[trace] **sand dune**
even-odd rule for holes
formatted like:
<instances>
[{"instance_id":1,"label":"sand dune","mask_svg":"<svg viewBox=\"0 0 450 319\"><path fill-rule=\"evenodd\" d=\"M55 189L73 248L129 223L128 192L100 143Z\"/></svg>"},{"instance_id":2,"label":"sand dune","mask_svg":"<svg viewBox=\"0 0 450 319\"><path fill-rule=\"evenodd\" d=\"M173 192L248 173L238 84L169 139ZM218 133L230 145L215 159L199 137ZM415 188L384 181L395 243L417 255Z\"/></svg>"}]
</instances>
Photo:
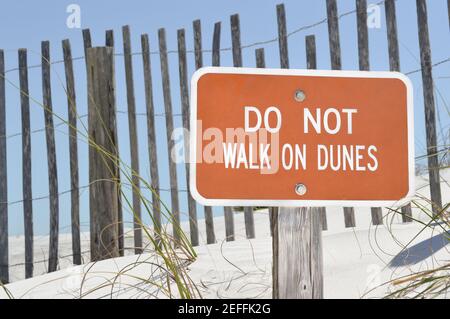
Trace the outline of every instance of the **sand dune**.
<instances>
[{"instance_id":1,"label":"sand dune","mask_svg":"<svg viewBox=\"0 0 450 319\"><path fill-rule=\"evenodd\" d=\"M371 225L370 208L356 209L356 229L345 229L342 208L327 208L329 230L323 232L324 284L326 298L368 298L384 296L394 288L389 285L378 287L383 283L420 270L426 270L448 262L450 246L440 227L428 227L417 236L424 226L419 223L402 224L400 216L384 211L385 225L376 227ZM223 216L215 218L215 226L218 243L213 245L205 245L206 238L203 220L199 221L199 228L201 236L201 245L195 248L199 258L188 267L189 274L196 284L204 298L271 298L271 266L272 256L268 212L264 210L255 213L256 239L246 240L243 214L239 213L235 214L236 242L224 242L225 234ZM61 258L60 266L62 270L23 281L23 266L13 267L11 273L13 282L6 287L15 298L77 298L81 296L88 298L143 298L164 297L155 287L144 282L141 278L149 278L150 269L142 260L154 260L153 254L144 254L138 257L133 255L81 266L71 267L70 257ZM23 238L11 238L12 263L23 260ZM426 177L417 177L418 196L429 197ZM61 255L70 255L70 235L63 235L61 239ZM48 242L46 237L41 237L36 240L37 251L45 251ZM443 201L450 202L450 189L447 183L442 183ZM414 217L424 222L430 219L418 210L414 210ZM35 265L36 274L45 273L45 262ZM83 234L83 249L87 251L88 234ZM97 288L113 279L117 282L113 286L107 285L101 289ZM117 277L117 273L128 266L127 274ZM450 169L443 172L443 180L448 180ZM187 231L189 227L185 222L182 227ZM1 291L0 297L6 297L5 291ZM127 241L131 247L131 237Z\"/></svg>"}]
</instances>

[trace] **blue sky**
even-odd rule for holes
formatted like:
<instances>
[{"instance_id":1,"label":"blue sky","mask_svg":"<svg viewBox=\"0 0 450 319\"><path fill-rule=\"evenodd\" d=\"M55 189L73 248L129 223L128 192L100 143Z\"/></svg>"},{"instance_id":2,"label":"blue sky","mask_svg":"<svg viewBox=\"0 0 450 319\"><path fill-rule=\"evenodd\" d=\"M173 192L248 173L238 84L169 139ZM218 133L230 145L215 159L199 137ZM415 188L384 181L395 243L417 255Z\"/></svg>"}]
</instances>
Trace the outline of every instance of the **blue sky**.
<instances>
[{"instance_id":1,"label":"blue sky","mask_svg":"<svg viewBox=\"0 0 450 319\"><path fill-rule=\"evenodd\" d=\"M39 1L3 0L0 12L0 47L5 50L6 69L17 68L17 48L29 48L29 65L40 64L40 41L50 40L52 60L62 60L61 39L70 38L73 57L83 56L81 29L66 27L67 6L74 3L81 7L81 28L90 28L94 47L104 45L105 30L114 29L117 52L122 52L121 26L130 24L133 52L140 52L140 34L149 33L151 50L157 50L157 30L165 26L169 50L177 48L176 29L185 28L188 49L193 48L192 20L201 19L204 49L211 49L214 22L222 21L221 47L231 47L229 16L235 13L240 13L242 45L277 38L276 13L275 6L282 0L239 0L217 1L203 0L127 1L43 0ZM417 30L417 21L415 0L397 0L397 11L402 71L406 73L420 67ZM447 12L447 1L443 0L428 1L429 24L433 63L450 57L450 36ZM318 69L330 69L327 27L326 23L292 35L289 39L289 55L291 68L305 68L305 35L316 34ZM325 1L285 0L288 32L319 21L326 17ZM39 132L32 135L33 198L48 195L47 165L45 133ZM438 115L438 135L448 133L450 121L446 103L449 99L450 75L450 63L444 63L434 69ZM340 25L343 69L353 70L358 69L358 58L355 13L341 18ZM21 170L21 137L17 136L8 139L8 193L10 202L22 199ZM389 69L384 10L381 5L381 27L369 29L371 70L385 70ZM414 83L416 156L425 154L424 113L420 71L409 76ZM63 192L70 189L67 127L61 126L56 131L59 191ZM63 88L65 84L63 64L56 64L52 69L53 108L55 113L67 118L67 103ZM20 105L18 90L7 84L7 136L21 131ZM161 188L169 188L164 117L157 117L157 128ZM74 61L77 99L79 114L87 114L84 60ZM138 116L138 127L141 175L150 180L147 149L146 120L144 116ZM49 222L48 200L34 201L34 222L36 234L47 234ZM141 56L134 56L133 61L137 113L145 112ZM116 56L117 108L126 111L125 77L122 56ZM160 79L159 55L151 55L156 113L162 113L164 109ZM181 113L179 96L178 59L177 54L169 54L174 113ZM129 162L128 121L125 114L118 114L118 122L120 153L124 161ZM23 233L23 206L19 203L9 205L10 233L14 235ZM60 196L60 225L62 233L70 231L70 194ZM41 68L33 68L29 70L30 93L37 101L42 101ZM80 186L88 185L87 146L80 142L79 146L80 174ZM264 44L267 67L279 68L278 43ZM37 104L31 103L31 126L33 130L44 127L43 109ZM81 224L86 228L88 221L88 191L81 191ZM243 49L243 66L255 67L254 49L262 46ZM338 0L339 14L355 9L355 0ZM223 51L221 57L222 66L232 66L231 51ZM178 169L179 188L185 189L184 165L179 164ZM183 212L187 212L186 193L180 192L180 203ZM8 80L18 85L18 75L16 71L7 73ZM189 73L194 72L194 56L188 53ZM211 65L211 54L204 53L204 65ZM162 198L170 207L170 198L168 192L162 192ZM175 117L175 126L181 126L181 117ZM127 221L131 221L131 213L124 212ZM203 209L199 207L198 216L203 219ZM215 208L216 214L221 214L221 208ZM379 2L369 0L368 4Z\"/></svg>"}]
</instances>

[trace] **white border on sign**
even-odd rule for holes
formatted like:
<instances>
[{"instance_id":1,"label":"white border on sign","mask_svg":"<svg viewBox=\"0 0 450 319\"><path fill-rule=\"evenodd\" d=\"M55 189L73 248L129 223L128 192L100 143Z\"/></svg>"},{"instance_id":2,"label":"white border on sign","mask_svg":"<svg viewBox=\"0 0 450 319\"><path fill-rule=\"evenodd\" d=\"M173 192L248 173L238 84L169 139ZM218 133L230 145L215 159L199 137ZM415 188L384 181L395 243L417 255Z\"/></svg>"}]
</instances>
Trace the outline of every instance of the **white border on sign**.
<instances>
[{"instance_id":1,"label":"white border on sign","mask_svg":"<svg viewBox=\"0 0 450 319\"><path fill-rule=\"evenodd\" d=\"M190 191L193 198L202 205L209 206L263 206L276 207L280 206L289 207L315 207L334 206L357 207L385 207L400 206L412 198L415 192L414 134L414 118L413 95L413 87L409 78L403 74L398 72L354 71L316 70L283 69L247 68L223 67L204 67L196 71L193 75L191 81L191 97L190 126L191 130L190 139ZM293 76L340 77L363 78L393 78L401 80L405 85L407 89L407 112L408 142L409 188L408 193L404 198L397 201L355 200L285 200L223 199L208 199L199 194L196 183L197 125L197 82L203 75L211 73L220 74L243 74L266 75Z\"/></svg>"}]
</instances>

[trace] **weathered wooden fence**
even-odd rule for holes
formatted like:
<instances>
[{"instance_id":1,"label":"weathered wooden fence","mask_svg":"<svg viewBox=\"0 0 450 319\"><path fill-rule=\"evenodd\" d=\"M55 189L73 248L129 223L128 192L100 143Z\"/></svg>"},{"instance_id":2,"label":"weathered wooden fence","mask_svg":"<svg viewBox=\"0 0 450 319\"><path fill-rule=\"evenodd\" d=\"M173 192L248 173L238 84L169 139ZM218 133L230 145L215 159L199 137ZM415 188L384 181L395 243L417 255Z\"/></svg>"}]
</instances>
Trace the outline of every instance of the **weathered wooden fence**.
<instances>
[{"instance_id":1,"label":"weathered wooden fence","mask_svg":"<svg viewBox=\"0 0 450 319\"><path fill-rule=\"evenodd\" d=\"M123 54L116 53L113 30L106 30L105 47L92 48L90 29L82 30L86 64L88 93L88 125L91 139L89 153L89 186L79 186L78 139L77 120L80 116L77 112L77 96L75 90L75 81L86 81L75 76L70 41L66 39L62 41L65 72L68 114L71 199L71 221L73 264L81 264L80 223L80 189L89 187L91 260L124 255L123 197L120 188L123 181L118 167L119 147L116 120L114 59L122 56L124 60L130 152L132 175L130 182L133 192L131 204L134 216L134 253L143 252L139 169L139 147L137 129L134 72L143 72L147 126L147 139L152 191L153 225L157 233L162 228L160 192L167 190L160 188L154 97L153 91L157 89L152 80L151 54L148 34L141 35L141 50L132 51L129 26L123 26ZM49 273L58 268L59 211L58 172L56 165L57 147L55 143L52 103L50 42L42 41L42 85L48 165L50 226L48 265ZM426 0L416 0L417 7L426 125L429 175L433 213L438 214L442 206L440 188L431 56L427 19ZM19 49L18 56L22 128L22 172L25 251L25 277L33 277L33 220L32 165L27 53L27 49ZM180 191L177 176L176 163L172 160L170 151L174 146L172 135L174 128L172 90L175 85L171 85L165 29L158 29L160 67L168 150L169 176L174 235L178 239L181 210L179 200ZM0 49L0 279L4 284L9 281L8 209L6 127L5 71L4 54ZM274 238L274 249L286 265L285 258L296 258L297 254L309 254L305 250L292 254L279 246L278 242L290 234L279 234L279 224L295 226L283 231L296 232L296 227L311 228L310 236L300 239L320 246L317 227L327 230L326 208L290 210L270 208L271 231ZM181 29L177 31L179 83L183 127L189 130L189 78L185 31ZM200 19L193 22L195 69L204 67L203 52L211 52L211 66L221 66L220 53L228 48L221 48L222 23L215 22L211 50L203 48ZM328 23L331 69L342 69L339 24L340 17L336 0L326 0L327 19L317 24ZM386 18L389 61L389 71L400 71L400 63L395 4L395 0L387 0L380 3L384 5ZM367 0L356 0L356 10L358 38L359 66L361 70L369 70L369 41L367 23ZM276 7L279 37L266 43L279 41L280 68L289 68L288 39L291 34L287 31L285 6L281 4ZM239 15L235 14L230 17L233 66L244 67L242 49L259 45L242 46ZM189 193L189 167L186 163L186 172L190 241L195 246L199 244L197 205ZM322 292L315 276L321 263L307 265L309 287L301 294L308 297L320 297ZM310 69L320 68L316 61L316 43L314 35L306 35L306 67ZM207 244L216 242L212 207L204 207ZM235 227L232 207L224 207L226 241L235 240ZM256 237L252 206L244 209L246 237ZM346 207L343 212L346 227L356 227L354 208ZM255 48L256 67L265 68L264 48ZM381 208L375 206L371 211L373 225L383 224ZM143 70L133 70L132 55L142 55ZM402 208L403 222L411 221L411 205ZM280 292L275 289L276 296L289 296L289 291ZM316 213L314 219L309 215L312 210ZM312 29L314 25L297 30Z\"/></svg>"}]
</instances>

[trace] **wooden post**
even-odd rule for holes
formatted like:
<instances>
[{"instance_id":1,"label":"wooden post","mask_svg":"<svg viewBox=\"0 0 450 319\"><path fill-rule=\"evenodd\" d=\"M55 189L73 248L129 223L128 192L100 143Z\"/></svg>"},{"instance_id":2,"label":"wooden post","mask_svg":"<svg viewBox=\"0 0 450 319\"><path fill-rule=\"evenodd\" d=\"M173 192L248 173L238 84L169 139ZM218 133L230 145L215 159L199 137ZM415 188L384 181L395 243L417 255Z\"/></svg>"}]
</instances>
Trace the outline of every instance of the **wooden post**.
<instances>
[{"instance_id":1,"label":"wooden post","mask_svg":"<svg viewBox=\"0 0 450 319\"><path fill-rule=\"evenodd\" d=\"M118 185L118 228L119 246L119 250L120 256L124 256L124 234L123 211L122 201L121 180L121 175L120 162L117 167ZM105 45L114 49L115 43L114 38L114 34L113 30L107 30L105 33ZM117 152L119 152L118 136L115 136L116 143L117 147ZM116 133L117 133L117 128L115 129Z\"/></svg>"},{"instance_id":2,"label":"wooden post","mask_svg":"<svg viewBox=\"0 0 450 319\"><path fill-rule=\"evenodd\" d=\"M41 63L42 65L42 79L43 101L45 125L47 150L48 171L49 185L49 192L50 196L49 200L50 208L50 222L49 255L48 272L52 272L57 269L58 261L58 247L59 225L59 205L56 156L53 116L51 90L50 65L50 49L48 40L41 43L42 55Z\"/></svg>"},{"instance_id":3,"label":"wooden post","mask_svg":"<svg viewBox=\"0 0 450 319\"><path fill-rule=\"evenodd\" d=\"M323 278L322 245L319 208L291 208L281 207L279 211L277 220L275 222L273 241L273 299L319 299L323 298Z\"/></svg>"},{"instance_id":4,"label":"wooden post","mask_svg":"<svg viewBox=\"0 0 450 319\"><path fill-rule=\"evenodd\" d=\"M4 55L4 51L0 49L0 283L5 284L9 282L9 270L8 229L8 209L7 178L7 152L6 129L6 112L5 89L5 74Z\"/></svg>"},{"instance_id":5,"label":"wooden post","mask_svg":"<svg viewBox=\"0 0 450 319\"><path fill-rule=\"evenodd\" d=\"M390 71L400 72L400 62L397 29L396 15L395 0L385 0L385 9L387 29L388 49L389 53L389 57ZM403 222L412 222L412 211L411 204L409 203L401 208L402 218Z\"/></svg>"},{"instance_id":6,"label":"wooden post","mask_svg":"<svg viewBox=\"0 0 450 319\"><path fill-rule=\"evenodd\" d=\"M91 241L91 262L119 256L118 233L117 223L118 219L118 198L117 172L116 168L118 164L116 142L114 138L116 134L116 113L114 67L114 56L112 47L87 48L88 90L88 119L90 143L89 151L90 215Z\"/></svg>"},{"instance_id":7,"label":"wooden post","mask_svg":"<svg viewBox=\"0 0 450 319\"><path fill-rule=\"evenodd\" d=\"M233 63L234 67L243 67L242 56L241 44L240 35L240 22L238 14L235 14L230 17L232 40ZM244 215L246 232L246 236L248 239L255 238L255 231L253 211L253 207L244 207Z\"/></svg>"},{"instance_id":8,"label":"wooden post","mask_svg":"<svg viewBox=\"0 0 450 319\"><path fill-rule=\"evenodd\" d=\"M126 77L127 99L130 146L131 167L132 179L132 191L134 226L134 238L135 254L141 254L143 249L142 240L142 229L141 212L140 189L139 162L137 130L136 117L136 111L134 91L134 84L132 62L131 49L130 30L128 25L122 27L124 56L124 61Z\"/></svg>"},{"instance_id":9,"label":"wooden post","mask_svg":"<svg viewBox=\"0 0 450 319\"><path fill-rule=\"evenodd\" d=\"M307 65L307 69L317 69L316 45L315 40L315 36L313 35L308 35L310 36L306 36L305 41L306 49ZM320 219L322 227L322 230L328 230L327 223L326 208L321 206L318 210L320 215Z\"/></svg>"},{"instance_id":10,"label":"wooden post","mask_svg":"<svg viewBox=\"0 0 450 319\"><path fill-rule=\"evenodd\" d=\"M367 16L367 0L356 0L357 16L358 43L359 63L359 69L362 71L370 71L369 52L369 41L368 37ZM371 207L372 223L374 225L383 225L382 207Z\"/></svg>"},{"instance_id":11,"label":"wooden post","mask_svg":"<svg viewBox=\"0 0 450 319\"><path fill-rule=\"evenodd\" d=\"M200 20L193 21L194 41L195 64L196 70L203 67L202 41L201 24ZM214 229L214 219L213 214L212 207L208 206L204 206L204 210L205 222L206 230L207 244L212 244L216 242L215 234ZM214 41L217 41L216 36L216 27L215 25L213 40L213 52L212 59L216 58L221 55L214 54ZM219 36L220 34L220 22L219 24ZM219 41L216 45L220 45L220 38ZM190 142L186 141L188 146ZM189 196L190 200L193 197ZM189 124L189 121L187 116L187 120ZM195 203L193 199L191 200Z\"/></svg>"},{"instance_id":12,"label":"wooden post","mask_svg":"<svg viewBox=\"0 0 450 319\"><path fill-rule=\"evenodd\" d=\"M27 59L27 49L19 49L18 53L19 63L19 77L21 97L22 136L22 146L23 150L22 155L22 176L23 198L24 220L25 250L25 278L29 278L33 276L33 216L32 199L31 150L30 121L29 106L28 72Z\"/></svg>"},{"instance_id":13,"label":"wooden post","mask_svg":"<svg viewBox=\"0 0 450 319\"><path fill-rule=\"evenodd\" d=\"M153 90L151 71L150 48L147 34L143 34L141 37L141 41L144 73L145 95L147 115L148 154L149 152L150 168L152 194L153 222L156 235L160 234L161 228L161 208L159 184L158 162L156 142L155 119L154 111Z\"/></svg>"},{"instance_id":14,"label":"wooden post","mask_svg":"<svg viewBox=\"0 0 450 319\"><path fill-rule=\"evenodd\" d=\"M425 0L416 0L417 10L419 40L421 55L421 65L422 71L423 89L425 109L425 118L427 142L428 168L429 172L430 190L433 214L437 215L442 211L442 203L440 183L439 162L437 145L436 122L434 92L432 73L432 63L428 27L427 9Z\"/></svg>"},{"instance_id":15,"label":"wooden post","mask_svg":"<svg viewBox=\"0 0 450 319\"><path fill-rule=\"evenodd\" d=\"M213 38L212 51L212 66L220 66L220 49L221 27L221 22L216 22L214 26ZM224 215L225 225L226 241L234 241L235 237L234 232L234 216L233 212L232 207L224 207ZM210 219L210 221L213 221L212 215ZM205 212L205 220L206 218L206 210Z\"/></svg>"},{"instance_id":16,"label":"wooden post","mask_svg":"<svg viewBox=\"0 0 450 319\"><path fill-rule=\"evenodd\" d=\"M280 207L277 213L272 213L271 219L273 226L273 237L272 241L273 253L273 298L282 299L316 299L323 298L323 273L321 232L322 232L321 220L323 212L323 208L290 208ZM289 68L284 6L278 4L277 9L280 52L280 63L282 68ZM306 37L306 43L308 68L316 68L315 37Z\"/></svg>"},{"instance_id":17,"label":"wooden post","mask_svg":"<svg viewBox=\"0 0 450 319\"><path fill-rule=\"evenodd\" d=\"M179 72L180 88L180 92L182 107L182 116L184 132L184 145L185 157L186 183L188 200L189 220L191 244L194 246L198 246L199 242L198 223L197 219L196 202L192 197L190 192L189 173L189 132L190 128L189 121L189 117L190 111L187 72L186 47L185 38L185 30L180 28L177 32L178 44Z\"/></svg>"},{"instance_id":18,"label":"wooden post","mask_svg":"<svg viewBox=\"0 0 450 319\"><path fill-rule=\"evenodd\" d=\"M160 59L163 92L165 111L168 154L169 169L171 193L171 207L173 219L173 233L175 241L178 241L180 237L180 216L178 195L177 176L176 165L172 158L171 153L174 147L174 142L171 136L174 129L172 111L172 104L170 88L170 79L168 65L167 49L166 40L165 29L162 28L158 30L159 43Z\"/></svg>"},{"instance_id":19,"label":"wooden post","mask_svg":"<svg viewBox=\"0 0 450 319\"><path fill-rule=\"evenodd\" d=\"M80 223L79 183L78 158L77 131L77 111L73 67L70 41L66 38L62 43L65 70L66 84L66 90L68 107L69 139L70 174L71 188L71 222L72 240L73 262L76 265L81 265Z\"/></svg>"},{"instance_id":20,"label":"wooden post","mask_svg":"<svg viewBox=\"0 0 450 319\"><path fill-rule=\"evenodd\" d=\"M341 70L342 67L341 62L341 54L339 32L338 14L336 0L326 0L327 13L329 38L330 53L331 61L331 66L333 70ZM350 207L344 207L344 221L346 227L356 227L354 209Z\"/></svg>"}]
</instances>

